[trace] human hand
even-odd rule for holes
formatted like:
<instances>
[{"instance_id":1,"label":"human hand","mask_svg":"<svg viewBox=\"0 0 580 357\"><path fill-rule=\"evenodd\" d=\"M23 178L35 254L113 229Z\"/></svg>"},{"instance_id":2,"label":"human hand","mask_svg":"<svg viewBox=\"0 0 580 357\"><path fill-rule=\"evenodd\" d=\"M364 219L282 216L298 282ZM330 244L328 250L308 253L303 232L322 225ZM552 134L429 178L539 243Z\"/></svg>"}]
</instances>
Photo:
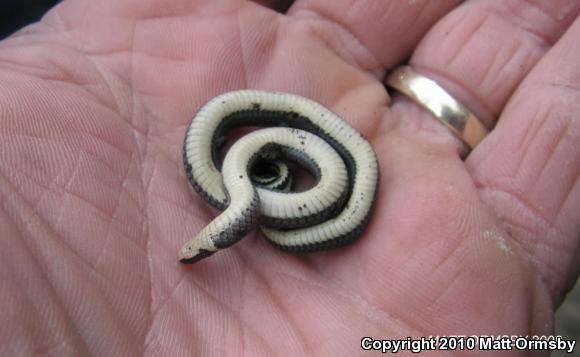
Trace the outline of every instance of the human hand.
<instances>
[{"instance_id":1,"label":"human hand","mask_svg":"<svg viewBox=\"0 0 580 357\"><path fill-rule=\"evenodd\" d=\"M552 332L553 310L578 275L580 191L580 125L577 117L580 80L578 2L479 1L457 6L459 1L348 1L298 0L285 16L248 1L68 0L49 12L43 20L0 43L0 283L0 354L193 355L227 354L232 355L357 355L362 337L401 339L411 336L474 334L544 335ZM317 100L341 115L369 139L378 155L382 174L377 204L370 225L356 243L337 250L300 256L278 251L255 235L193 266L180 265L175 252L216 214L190 190L180 161L185 126L197 108L216 94L243 87L292 92ZM448 130L404 97L389 98L382 82L385 73L408 59L415 69L437 80L494 130L463 162L461 145Z\"/></svg>"}]
</instances>

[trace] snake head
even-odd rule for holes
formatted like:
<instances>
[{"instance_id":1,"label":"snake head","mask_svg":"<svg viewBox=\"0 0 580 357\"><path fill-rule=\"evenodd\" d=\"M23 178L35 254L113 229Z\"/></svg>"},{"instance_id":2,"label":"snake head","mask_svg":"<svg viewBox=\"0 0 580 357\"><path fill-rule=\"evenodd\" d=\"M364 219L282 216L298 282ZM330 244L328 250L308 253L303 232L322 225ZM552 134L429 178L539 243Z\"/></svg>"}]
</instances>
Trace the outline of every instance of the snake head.
<instances>
[{"instance_id":1,"label":"snake head","mask_svg":"<svg viewBox=\"0 0 580 357\"><path fill-rule=\"evenodd\" d=\"M215 253L215 250L210 250L206 248L201 246L201 242L199 239L195 239L190 241L183 246L178 255L178 258L181 263L188 264L192 264Z\"/></svg>"}]
</instances>

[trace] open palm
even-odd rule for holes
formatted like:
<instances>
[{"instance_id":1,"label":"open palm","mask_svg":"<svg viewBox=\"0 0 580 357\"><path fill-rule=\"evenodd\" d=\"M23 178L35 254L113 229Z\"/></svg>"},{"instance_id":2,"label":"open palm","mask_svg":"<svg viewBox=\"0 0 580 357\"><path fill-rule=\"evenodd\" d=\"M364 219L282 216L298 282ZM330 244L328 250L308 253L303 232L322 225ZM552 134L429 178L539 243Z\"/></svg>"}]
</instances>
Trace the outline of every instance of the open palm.
<instances>
[{"instance_id":1,"label":"open palm","mask_svg":"<svg viewBox=\"0 0 580 357\"><path fill-rule=\"evenodd\" d=\"M580 190L580 106L579 23L580 2L479 1L458 6L457 1L350 1L298 0L285 15L250 1L68 0L49 12L43 19L0 44L0 354L196 355L357 355L364 335L376 338L462 334L551 334L553 311L578 274ZM293 92L317 100L345 118L372 142L381 164L380 191L370 226L357 242L341 249L302 256L278 251L254 233L233 247L190 267L179 264L176 251L217 214L190 189L181 164L183 134L195 110L210 98L224 91L247 88ZM462 162L462 145L441 125L403 97L390 98L381 82L385 72L410 57L412 66L440 82L495 131Z\"/></svg>"}]
</instances>

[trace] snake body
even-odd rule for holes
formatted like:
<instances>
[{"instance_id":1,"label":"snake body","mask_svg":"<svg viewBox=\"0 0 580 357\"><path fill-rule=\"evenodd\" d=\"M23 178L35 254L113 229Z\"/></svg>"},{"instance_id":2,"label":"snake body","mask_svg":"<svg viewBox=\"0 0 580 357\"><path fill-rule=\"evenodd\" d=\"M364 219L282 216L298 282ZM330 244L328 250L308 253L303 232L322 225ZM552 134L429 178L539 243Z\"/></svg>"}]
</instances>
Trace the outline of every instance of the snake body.
<instances>
[{"instance_id":1,"label":"snake body","mask_svg":"<svg viewBox=\"0 0 580 357\"><path fill-rule=\"evenodd\" d=\"M184 263L193 263L235 243L241 239L258 224L267 239L277 247L291 252L309 252L339 247L356 239L367 225L375 200L379 176L376 156L370 144L349 124L327 108L313 101L293 94L250 90L240 90L219 95L200 108L186 131L183 160L187 176L194 189L208 202L223 212L182 248L179 253L179 260ZM286 192L289 185L286 165L279 162L284 159L294 162L306 169L317 180L313 187L303 192ZM225 133L238 126L272 127L251 132L240 139L230 148L221 165L219 155Z\"/></svg>"}]
</instances>

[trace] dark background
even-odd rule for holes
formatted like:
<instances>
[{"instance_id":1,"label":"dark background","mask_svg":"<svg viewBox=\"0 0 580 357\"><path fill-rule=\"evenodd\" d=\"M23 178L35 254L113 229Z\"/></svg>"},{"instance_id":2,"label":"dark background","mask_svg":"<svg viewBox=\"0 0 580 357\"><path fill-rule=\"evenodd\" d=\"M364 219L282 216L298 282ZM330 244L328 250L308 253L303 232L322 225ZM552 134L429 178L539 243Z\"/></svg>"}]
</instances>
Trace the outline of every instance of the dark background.
<instances>
[{"instance_id":1,"label":"dark background","mask_svg":"<svg viewBox=\"0 0 580 357\"><path fill-rule=\"evenodd\" d=\"M59 2L58 0L0 0L0 39L3 39L26 25L39 20L46 11ZM578 283L576 288L568 297L567 301L560 307L556 317L556 334L561 335L566 338L573 339L578 339L580 335L580 287ZM580 356L580 346L576 346L575 352L568 356ZM552 355L557 357L566 355L562 352L556 352ZM291 0L283 2L290 4Z\"/></svg>"},{"instance_id":2,"label":"dark background","mask_svg":"<svg viewBox=\"0 0 580 357\"><path fill-rule=\"evenodd\" d=\"M59 0L0 0L0 39L3 39L26 25L36 21L50 8L56 4Z\"/></svg>"}]
</instances>

